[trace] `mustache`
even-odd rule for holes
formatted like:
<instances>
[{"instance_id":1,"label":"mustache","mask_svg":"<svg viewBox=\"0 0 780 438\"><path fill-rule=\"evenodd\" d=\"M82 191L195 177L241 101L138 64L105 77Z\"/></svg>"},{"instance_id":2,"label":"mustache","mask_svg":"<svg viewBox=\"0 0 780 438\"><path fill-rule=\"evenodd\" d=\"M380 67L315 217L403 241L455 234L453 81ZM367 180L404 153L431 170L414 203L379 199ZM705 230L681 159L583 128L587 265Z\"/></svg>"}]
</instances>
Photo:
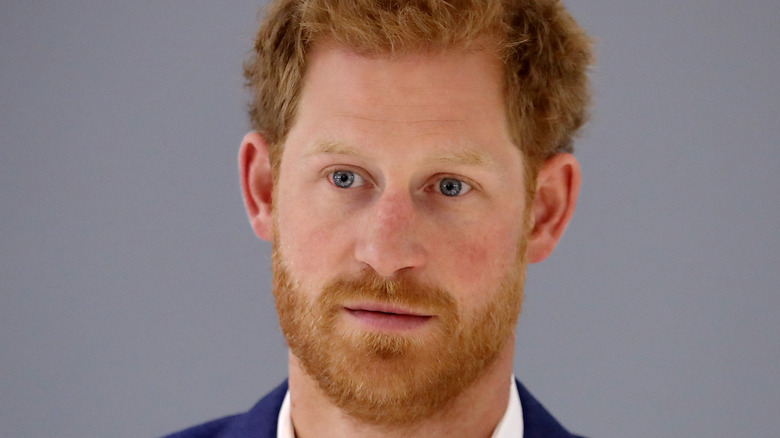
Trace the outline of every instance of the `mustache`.
<instances>
[{"instance_id":1,"label":"mustache","mask_svg":"<svg viewBox=\"0 0 780 438\"><path fill-rule=\"evenodd\" d=\"M319 298L320 304L326 308L342 307L344 303L359 301L366 301L417 310L429 314L444 314L453 313L457 306L452 294L442 288L436 286L425 284L406 273L390 279L381 277L368 267L355 276L348 276L336 278L325 285Z\"/></svg>"}]
</instances>

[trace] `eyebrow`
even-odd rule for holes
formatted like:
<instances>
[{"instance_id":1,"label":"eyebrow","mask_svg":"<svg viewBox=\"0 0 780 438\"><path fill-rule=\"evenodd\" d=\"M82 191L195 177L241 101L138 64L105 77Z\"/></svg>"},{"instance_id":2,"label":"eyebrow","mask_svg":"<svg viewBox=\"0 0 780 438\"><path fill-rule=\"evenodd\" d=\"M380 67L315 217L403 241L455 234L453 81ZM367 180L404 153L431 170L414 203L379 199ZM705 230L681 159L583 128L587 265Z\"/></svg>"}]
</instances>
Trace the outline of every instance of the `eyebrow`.
<instances>
[{"instance_id":1,"label":"eyebrow","mask_svg":"<svg viewBox=\"0 0 780 438\"><path fill-rule=\"evenodd\" d=\"M452 152L447 152L435 155L432 160L436 162L470 166L483 166L492 165L494 160L487 154L479 149L471 148L467 148L463 150Z\"/></svg>"},{"instance_id":2,"label":"eyebrow","mask_svg":"<svg viewBox=\"0 0 780 438\"><path fill-rule=\"evenodd\" d=\"M360 155L357 148L350 145L329 140L324 140L316 143L305 155L308 156L320 154L327 154L350 155L355 156Z\"/></svg>"},{"instance_id":3,"label":"eyebrow","mask_svg":"<svg viewBox=\"0 0 780 438\"><path fill-rule=\"evenodd\" d=\"M488 154L477 148L471 147L466 147L462 149L450 152L445 152L437 153L425 160L430 162L471 166L495 166L495 160ZM331 154L353 156L359 156L363 154L357 148L347 144L330 140L324 140L316 143L305 155L308 156L320 154Z\"/></svg>"}]
</instances>

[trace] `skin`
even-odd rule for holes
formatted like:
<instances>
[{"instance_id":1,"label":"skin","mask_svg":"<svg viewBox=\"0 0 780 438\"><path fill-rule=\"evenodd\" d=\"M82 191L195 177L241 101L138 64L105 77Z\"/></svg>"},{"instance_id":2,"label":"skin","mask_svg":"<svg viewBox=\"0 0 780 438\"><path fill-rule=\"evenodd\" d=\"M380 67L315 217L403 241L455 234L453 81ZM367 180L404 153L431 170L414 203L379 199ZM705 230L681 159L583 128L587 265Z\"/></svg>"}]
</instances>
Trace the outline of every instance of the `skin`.
<instances>
[{"instance_id":1,"label":"skin","mask_svg":"<svg viewBox=\"0 0 780 438\"><path fill-rule=\"evenodd\" d=\"M296 120L285 142L278 178L274 181L268 158L268 146L260 133L249 132L242 143L239 161L243 194L252 227L260 238L273 241L304 299L313 302L329 280L369 269L388 280L403 275L449 291L463 316L474 315L495 298L501 280L509 271L525 268L522 258L531 263L543 260L552 250L567 225L576 204L580 175L577 162L570 154L557 154L543 165L537 177L536 195L531 205L526 205L522 152L511 142L504 112L499 62L486 50L427 52L392 57L363 57L345 48L320 45L310 53L307 76ZM346 416L321 390L293 353L290 357L289 376L293 423L298 437L418 436L489 437L506 408L514 345L508 338L494 362L441 412L410 425L383 427ZM373 331L426 339L435 327L436 318L418 321L372 313L362 315L344 311L338 318L339 329ZM459 196L445 196L439 183L447 177L461 182ZM350 187L339 187L333 179L344 171L355 178ZM519 256L522 233L526 232L527 250ZM525 209L529 209L529 223L523 223Z\"/></svg>"}]
</instances>

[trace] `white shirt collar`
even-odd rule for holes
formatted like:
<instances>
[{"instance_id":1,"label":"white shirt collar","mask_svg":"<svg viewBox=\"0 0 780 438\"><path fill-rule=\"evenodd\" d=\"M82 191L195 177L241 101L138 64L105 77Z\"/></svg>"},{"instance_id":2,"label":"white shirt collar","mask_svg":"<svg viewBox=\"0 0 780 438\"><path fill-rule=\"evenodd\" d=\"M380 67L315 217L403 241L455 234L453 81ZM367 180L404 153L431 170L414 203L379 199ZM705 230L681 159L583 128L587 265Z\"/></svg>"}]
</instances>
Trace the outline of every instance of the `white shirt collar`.
<instances>
[{"instance_id":1,"label":"white shirt collar","mask_svg":"<svg viewBox=\"0 0 780 438\"><path fill-rule=\"evenodd\" d=\"M295 438L294 430L291 419L291 410L290 393L288 388L279 413L277 424L277 438Z\"/></svg>"},{"instance_id":2,"label":"white shirt collar","mask_svg":"<svg viewBox=\"0 0 780 438\"><path fill-rule=\"evenodd\" d=\"M524 426L522 412L522 408L514 376L513 374L510 383L510 393L507 408L502 418L493 433L491 438L522 438L524 433ZM291 407L289 389L285 396L279 413L277 425L277 438L295 438L294 430L291 419Z\"/></svg>"},{"instance_id":3,"label":"white shirt collar","mask_svg":"<svg viewBox=\"0 0 780 438\"><path fill-rule=\"evenodd\" d=\"M522 407L514 375L512 375L510 382L510 393L507 408L502 418L493 433L492 438L523 438L524 434L524 424L523 420Z\"/></svg>"}]
</instances>

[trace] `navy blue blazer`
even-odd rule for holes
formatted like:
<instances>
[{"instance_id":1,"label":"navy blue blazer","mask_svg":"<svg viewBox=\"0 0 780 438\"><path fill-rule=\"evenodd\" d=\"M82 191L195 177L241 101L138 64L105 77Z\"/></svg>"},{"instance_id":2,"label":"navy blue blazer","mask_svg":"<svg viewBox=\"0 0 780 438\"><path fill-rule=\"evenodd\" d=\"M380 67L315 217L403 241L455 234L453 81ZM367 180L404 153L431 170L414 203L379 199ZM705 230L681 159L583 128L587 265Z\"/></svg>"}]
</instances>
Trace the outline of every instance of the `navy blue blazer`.
<instances>
[{"instance_id":1,"label":"navy blue blazer","mask_svg":"<svg viewBox=\"0 0 780 438\"><path fill-rule=\"evenodd\" d=\"M248 412L215 420L169 435L164 438L276 438L278 416L283 400L288 388L287 380L262 399ZM522 407L524 426L524 438L579 438L571 434L558 423L551 415L527 390L520 382L516 381Z\"/></svg>"}]
</instances>

